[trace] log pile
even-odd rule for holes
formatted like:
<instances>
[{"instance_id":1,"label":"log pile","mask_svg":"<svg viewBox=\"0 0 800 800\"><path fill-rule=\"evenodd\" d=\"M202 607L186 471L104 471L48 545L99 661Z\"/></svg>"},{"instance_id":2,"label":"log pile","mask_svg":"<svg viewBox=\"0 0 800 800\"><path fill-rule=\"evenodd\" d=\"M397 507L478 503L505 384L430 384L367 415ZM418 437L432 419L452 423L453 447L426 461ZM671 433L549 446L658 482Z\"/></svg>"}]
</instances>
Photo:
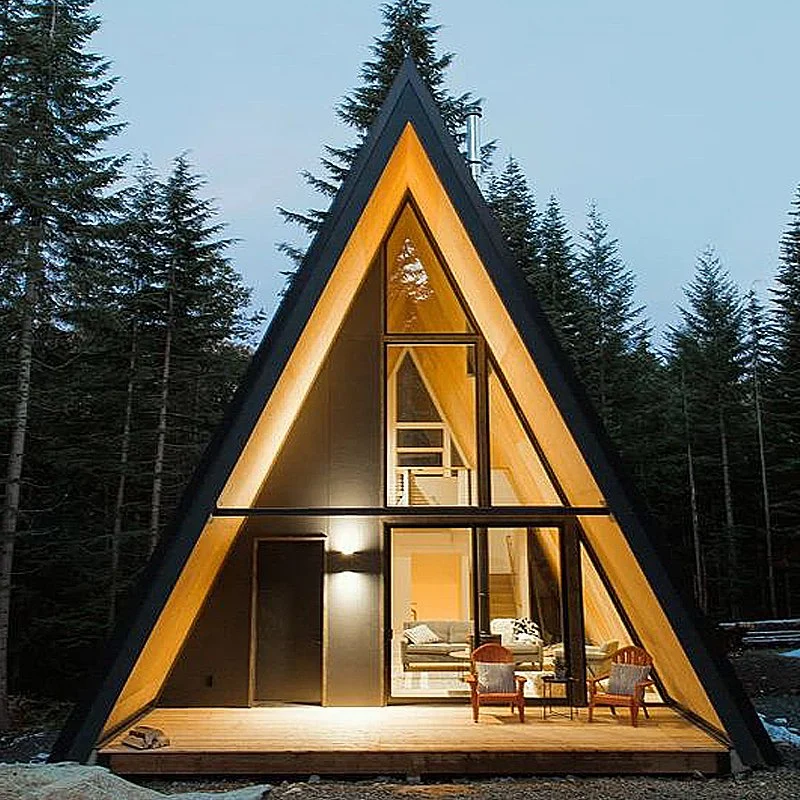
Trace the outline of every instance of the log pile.
<instances>
[{"instance_id":1,"label":"log pile","mask_svg":"<svg viewBox=\"0 0 800 800\"><path fill-rule=\"evenodd\" d=\"M154 727L142 725L132 728L128 733L121 741L122 744L139 750L152 749L156 749L168 746L170 743L169 739L162 730Z\"/></svg>"},{"instance_id":2,"label":"log pile","mask_svg":"<svg viewBox=\"0 0 800 800\"><path fill-rule=\"evenodd\" d=\"M743 621L719 623L719 627L725 637L729 649L750 648L790 648L800 646L800 619Z\"/></svg>"}]
</instances>

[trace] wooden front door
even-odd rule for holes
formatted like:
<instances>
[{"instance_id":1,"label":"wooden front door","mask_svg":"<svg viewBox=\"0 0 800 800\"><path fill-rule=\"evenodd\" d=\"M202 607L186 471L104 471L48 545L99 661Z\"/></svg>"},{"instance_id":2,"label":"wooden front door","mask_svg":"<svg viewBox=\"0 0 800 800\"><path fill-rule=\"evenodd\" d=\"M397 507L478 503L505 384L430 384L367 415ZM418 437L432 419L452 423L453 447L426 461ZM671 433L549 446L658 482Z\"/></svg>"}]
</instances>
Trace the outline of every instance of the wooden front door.
<instances>
[{"instance_id":1,"label":"wooden front door","mask_svg":"<svg viewBox=\"0 0 800 800\"><path fill-rule=\"evenodd\" d=\"M324 544L317 540L259 540L256 547L255 594L254 612L255 616L254 702L279 702L320 703L322 679L322 603Z\"/></svg>"}]
</instances>

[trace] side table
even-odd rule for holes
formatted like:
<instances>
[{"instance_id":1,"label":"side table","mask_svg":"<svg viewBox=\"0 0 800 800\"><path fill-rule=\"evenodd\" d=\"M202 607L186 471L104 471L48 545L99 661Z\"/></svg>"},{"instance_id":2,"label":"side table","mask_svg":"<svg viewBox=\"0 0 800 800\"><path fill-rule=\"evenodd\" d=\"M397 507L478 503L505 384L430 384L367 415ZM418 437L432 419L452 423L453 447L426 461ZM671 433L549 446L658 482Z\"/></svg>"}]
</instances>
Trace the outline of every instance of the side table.
<instances>
[{"instance_id":1,"label":"side table","mask_svg":"<svg viewBox=\"0 0 800 800\"><path fill-rule=\"evenodd\" d=\"M574 680L572 677L557 677L554 675L545 675L541 678L543 690L542 718L546 719L547 715L569 717L570 721L579 713L572 705L570 697L570 687ZM568 714L564 711L555 711L553 702L553 685L563 686L565 697L569 710Z\"/></svg>"}]
</instances>

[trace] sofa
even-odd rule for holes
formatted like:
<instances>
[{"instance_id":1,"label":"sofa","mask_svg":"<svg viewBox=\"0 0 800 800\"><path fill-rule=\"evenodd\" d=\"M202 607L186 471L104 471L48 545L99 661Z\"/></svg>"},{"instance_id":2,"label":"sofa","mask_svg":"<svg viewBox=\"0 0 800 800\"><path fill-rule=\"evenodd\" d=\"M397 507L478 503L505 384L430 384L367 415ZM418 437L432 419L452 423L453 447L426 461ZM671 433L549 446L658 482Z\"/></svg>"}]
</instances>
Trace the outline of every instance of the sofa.
<instances>
[{"instance_id":1,"label":"sofa","mask_svg":"<svg viewBox=\"0 0 800 800\"><path fill-rule=\"evenodd\" d=\"M454 658L449 654L455 651L469 651L471 644L473 625L472 621L456 620L417 620L419 621L403 621L403 634L401 638L401 657L404 670L441 669L447 668L456 669L464 664L464 659ZM422 644L413 644L405 635L405 631L420 625L426 625L441 641Z\"/></svg>"},{"instance_id":2,"label":"sofa","mask_svg":"<svg viewBox=\"0 0 800 800\"><path fill-rule=\"evenodd\" d=\"M588 677L600 677L609 673L613 656L619 648L619 643L616 639L596 644L586 643L585 648L585 660ZM557 656L564 658L564 646L562 642L546 648L544 656L551 665Z\"/></svg>"},{"instance_id":3,"label":"sofa","mask_svg":"<svg viewBox=\"0 0 800 800\"><path fill-rule=\"evenodd\" d=\"M474 647L473 640L473 621L453 620L418 620L403 622L403 633L401 640L401 658L404 670L434 670L457 669L466 663L463 653L470 653ZM519 664L531 663L537 670L542 668L543 649L541 642L503 642L512 653ZM424 624L438 637L439 641L421 644L414 644L405 636L405 631ZM454 651L460 655L453 656Z\"/></svg>"}]
</instances>

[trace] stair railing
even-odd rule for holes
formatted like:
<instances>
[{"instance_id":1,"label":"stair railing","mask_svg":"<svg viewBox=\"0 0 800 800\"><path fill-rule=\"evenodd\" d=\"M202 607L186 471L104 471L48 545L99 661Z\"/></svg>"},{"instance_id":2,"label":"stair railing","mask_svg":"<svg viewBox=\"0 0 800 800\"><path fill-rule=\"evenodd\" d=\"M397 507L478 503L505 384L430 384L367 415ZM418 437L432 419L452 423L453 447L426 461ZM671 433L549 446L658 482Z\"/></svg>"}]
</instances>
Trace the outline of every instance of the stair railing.
<instances>
[{"instance_id":1,"label":"stair railing","mask_svg":"<svg viewBox=\"0 0 800 800\"><path fill-rule=\"evenodd\" d=\"M506 535L505 540L508 554L512 584L512 598L516 612L516 617L520 618L522 610L522 604L520 601L517 580L517 573L514 552L514 540L512 535Z\"/></svg>"}]
</instances>

